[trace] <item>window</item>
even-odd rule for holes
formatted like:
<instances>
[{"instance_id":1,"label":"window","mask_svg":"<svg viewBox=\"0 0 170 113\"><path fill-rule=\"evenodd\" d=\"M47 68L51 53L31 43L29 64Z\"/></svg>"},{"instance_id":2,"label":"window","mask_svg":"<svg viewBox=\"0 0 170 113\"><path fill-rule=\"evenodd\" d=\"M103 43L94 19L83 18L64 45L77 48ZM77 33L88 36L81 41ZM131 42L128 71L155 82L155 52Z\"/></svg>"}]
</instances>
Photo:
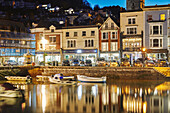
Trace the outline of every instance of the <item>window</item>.
<instances>
[{"instance_id":1,"label":"window","mask_svg":"<svg viewBox=\"0 0 170 113\"><path fill-rule=\"evenodd\" d=\"M165 19L165 14L160 14L160 20L164 21Z\"/></svg>"},{"instance_id":2,"label":"window","mask_svg":"<svg viewBox=\"0 0 170 113\"><path fill-rule=\"evenodd\" d=\"M114 23L111 23L111 29L114 29Z\"/></svg>"},{"instance_id":3,"label":"window","mask_svg":"<svg viewBox=\"0 0 170 113\"><path fill-rule=\"evenodd\" d=\"M163 33L163 26L161 25L150 25L150 35L162 35Z\"/></svg>"},{"instance_id":4,"label":"window","mask_svg":"<svg viewBox=\"0 0 170 113\"><path fill-rule=\"evenodd\" d=\"M94 40L85 40L85 47L93 47L94 45Z\"/></svg>"},{"instance_id":5,"label":"window","mask_svg":"<svg viewBox=\"0 0 170 113\"><path fill-rule=\"evenodd\" d=\"M148 15L148 21L152 21L152 15Z\"/></svg>"},{"instance_id":6,"label":"window","mask_svg":"<svg viewBox=\"0 0 170 113\"><path fill-rule=\"evenodd\" d=\"M67 48L72 48L76 47L76 40L67 40Z\"/></svg>"},{"instance_id":7,"label":"window","mask_svg":"<svg viewBox=\"0 0 170 113\"><path fill-rule=\"evenodd\" d=\"M108 33L107 32L103 32L103 39L108 39Z\"/></svg>"},{"instance_id":8,"label":"window","mask_svg":"<svg viewBox=\"0 0 170 113\"><path fill-rule=\"evenodd\" d=\"M162 48L163 46L163 42L162 38L152 38L154 39L150 39L150 47L153 48L151 47L156 48L160 48L158 47Z\"/></svg>"},{"instance_id":9,"label":"window","mask_svg":"<svg viewBox=\"0 0 170 113\"><path fill-rule=\"evenodd\" d=\"M108 51L108 42L102 42L102 51Z\"/></svg>"},{"instance_id":10,"label":"window","mask_svg":"<svg viewBox=\"0 0 170 113\"><path fill-rule=\"evenodd\" d=\"M137 34L137 28L127 28L127 34Z\"/></svg>"},{"instance_id":11,"label":"window","mask_svg":"<svg viewBox=\"0 0 170 113\"><path fill-rule=\"evenodd\" d=\"M117 32L112 32L112 39L117 39Z\"/></svg>"},{"instance_id":12,"label":"window","mask_svg":"<svg viewBox=\"0 0 170 113\"><path fill-rule=\"evenodd\" d=\"M40 45L40 49L43 49L43 45L41 43Z\"/></svg>"},{"instance_id":13,"label":"window","mask_svg":"<svg viewBox=\"0 0 170 113\"><path fill-rule=\"evenodd\" d=\"M111 42L111 51L117 51L118 49L118 43L116 42Z\"/></svg>"},{"instance_id":14,"label":"window","mask_svg":"<svg viewBox=\"0 0 170 113\"><path fill-rule=\"evenodd\" d=\"M75 37L78 36L76 31L75 33L74 31L74 35Z\"/></svg>"},{"instance_id":15,"label":"window","mask_svg":"<svg viewBox=\"0 0 170 113\"><path fill-rule=\"evenodd\" d=\"M69 37L69 32L66 32L66 37Z\"/></svg>"},{"instance_id":16,"label":"window","mask_svg":"<svg viewBox=\"0 0 170 113\"><path fill-rule=\"evenodd\" d=\"M56 41L56 37L49 37L50 39L50 43L55 43Z\"/></svg>"},{"instance_id":17,"label":"window","mask_svg":"<svg viewBox=\"0 0 170 113\"><path fill-rule=\"evenodd\" d=\"M128 24L136 24L136 18L132 17L134 18L128 18Z\"/></svg>"},{"instance_id":18,"label":"window","mask_svg":"<svg viewBox=\"0 0 170 113\"><path fill-rule=\"evenodd\" d=\"M51 29L51 32L54 32L54 29Z\"/></svg>"},{"instance_id":19,"label":"window","mask_svg":"<svg viewBox=\"0 0 170 113\"><path fill-rule=\"evenodd\" d=\"M91 36L95 36L95 31L91 31Z\"/></svg>"},{"instance_id":20,"label":"window","mask_svg":"<svg viewBox=\"0 0 170 113\"><path fill-rule=\"evenodd\" d=\"M105 23L105 29L108 29L108 23Z\"/></svg>"},{"instance_id":21,"label":"window","mask_svg":"<svg viewBox=\"0 0 170 113\"><path fill-rule=\"evenodd\" d=\"M82 31L82 36L86 36L86 31Z\"/></svg>"}]
</instances>

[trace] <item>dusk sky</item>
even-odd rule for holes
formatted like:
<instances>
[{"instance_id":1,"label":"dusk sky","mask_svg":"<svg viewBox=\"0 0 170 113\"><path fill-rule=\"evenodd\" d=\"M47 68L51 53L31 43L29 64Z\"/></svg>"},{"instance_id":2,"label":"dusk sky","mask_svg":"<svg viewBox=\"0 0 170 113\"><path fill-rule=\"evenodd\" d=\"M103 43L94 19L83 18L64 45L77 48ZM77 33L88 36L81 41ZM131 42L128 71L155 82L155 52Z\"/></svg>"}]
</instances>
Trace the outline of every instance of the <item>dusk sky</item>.
<instances>
[{"instance_id":1,"label":"dusk sky","mask_svg":"<svg viewBox=\"0 0 170 113\"><path fill-rule=\"evenodd\" d=\"M91 5L93 9L94 5L97 5L97 3L100 7L101 8L105 6L109 6L118 5L122 7L126 8L126 0L87 0ZM156 5L154 4L161 5L170 4L170 1L168 0L145 0L145 6Z\"/></svg>"}]
</instances>

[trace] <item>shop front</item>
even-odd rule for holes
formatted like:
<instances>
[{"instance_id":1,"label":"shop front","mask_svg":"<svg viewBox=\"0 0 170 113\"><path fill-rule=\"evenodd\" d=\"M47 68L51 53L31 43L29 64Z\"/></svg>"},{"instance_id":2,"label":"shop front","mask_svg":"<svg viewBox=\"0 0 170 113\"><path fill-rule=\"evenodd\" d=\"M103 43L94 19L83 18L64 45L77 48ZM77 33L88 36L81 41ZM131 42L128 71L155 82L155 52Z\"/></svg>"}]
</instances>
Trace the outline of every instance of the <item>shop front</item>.
<instances>
[{"instance_id":1,"label":"shop front","mask_svg":"<svg viewBox=\"0 0 170 113\"><path fill-rule=\"evenodd\" d=\"M146 57L152 60L164 59L168 60L168 50L166 49L148 49L146 52Z\"/></svg>"},{"instance_id":2,"label":"shop front","mask_svg":"<svg viewBox=\"0 0 170 113\"><path fill-rule=\"evenodd\" d=\"M119 61L118 60L120 59L119 52L117 51L113 52L101 52L100 55L101 58L105 58L106 61L115 60Z\"/></svg>"},{"instance_id":3,"label":"shop front","mask_svg":"<svg viewBox=\"0 0 170 113\"><path fill-rule=\"evenodd\" d=\"M36 52L35 61L36 64L39 64L45 60L45 63L49 63L53 61L56 61L61 62L61 59L60 52Z\"/></svg>"},{"instance_id":4,"label":"shop front","mask_svg":"<svg viewBox=\"0 0 170 113\"><path fill-rule=\"evenodd\" d=\"M87 60L87 59L92 61L92 63L95 63L98 55L96 54L98 53L97 49L76 49L74 50L63 50L64 60L67 60L76 59L84 61Z\"/></svg>"}]
</instances>

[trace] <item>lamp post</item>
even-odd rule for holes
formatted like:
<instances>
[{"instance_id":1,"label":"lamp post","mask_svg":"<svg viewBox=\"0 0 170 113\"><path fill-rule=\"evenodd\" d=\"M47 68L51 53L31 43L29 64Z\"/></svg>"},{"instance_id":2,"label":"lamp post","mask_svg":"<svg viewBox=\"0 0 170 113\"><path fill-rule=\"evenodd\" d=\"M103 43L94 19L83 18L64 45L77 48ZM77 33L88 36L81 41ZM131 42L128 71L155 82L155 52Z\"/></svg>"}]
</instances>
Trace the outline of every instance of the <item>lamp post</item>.
<instances>
[{"instance_id":1,"label":"lamp post","mask_svg":"<svg viewBox=\"0 0 170 113\"><path fill-rule=\"evenodd\" d=\"M146 49L145 47L142 47L142 58L144 64L144 61Z\"/></svg>"}]
</instances>

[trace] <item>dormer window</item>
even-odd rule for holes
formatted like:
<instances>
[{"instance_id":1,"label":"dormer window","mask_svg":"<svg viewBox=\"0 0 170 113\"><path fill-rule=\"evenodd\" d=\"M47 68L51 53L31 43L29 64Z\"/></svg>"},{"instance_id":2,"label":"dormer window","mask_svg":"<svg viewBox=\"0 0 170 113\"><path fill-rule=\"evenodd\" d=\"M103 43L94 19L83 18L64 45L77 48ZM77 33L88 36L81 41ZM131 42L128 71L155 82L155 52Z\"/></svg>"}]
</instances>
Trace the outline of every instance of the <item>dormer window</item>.
<instances>
[{"instance_id":1,"label":"dormer window","mask_svg":"<svg viewBox=\"0 0 170 113\"><path fill-rule=\"evenodd\" d=\"M148 21L152 21L152 15L148 15Z\"/></svg>"},{"instance_id":2,"label":"dormer window","mask_svg":"<svg viewBox=\"0 0 170 113\"><path fill-rule=\"evenodd\" d=\"M114 29L114 23L111 23L111 29Z\"/></svg>"},{"instance_id":3,"label":"dormer window","mask_svg":"<svg viewBox=\"0 0 170 113\"><path fill-rule=\"evenodd\" d=\"M51 29L51 32L54 32L54 29Z\"/></svg>"},{"instance_id":4,"label":"dormer window","mask_svg":"<svg viewBox=\"0 0 170 113\"><path fill-rule=\"evenodd\" d=\"M105 23L105 29L108 29L108 23Z\"/></svg>"},{"instance_id":5,"label":"dormer window","mask_svg":"<svg viewBox=\"0 0 170 113\"><path fill-rule=\"evenodd\" d=\"M160 14L160 20L164 21L165 19L165 14Z\"/></svg>"}]
</instances>

